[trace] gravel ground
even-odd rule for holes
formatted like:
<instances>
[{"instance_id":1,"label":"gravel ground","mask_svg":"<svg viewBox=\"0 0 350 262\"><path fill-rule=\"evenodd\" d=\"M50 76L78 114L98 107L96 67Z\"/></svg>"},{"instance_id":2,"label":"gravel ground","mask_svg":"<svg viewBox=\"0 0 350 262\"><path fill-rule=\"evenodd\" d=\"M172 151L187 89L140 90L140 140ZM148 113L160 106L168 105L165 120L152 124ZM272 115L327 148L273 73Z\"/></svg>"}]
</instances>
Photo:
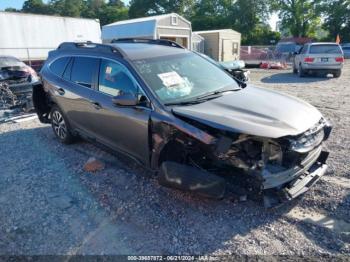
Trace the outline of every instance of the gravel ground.
<instances>
[{"instance_id":1,"label":"gravel ground","mask_svg":"<svg viewBox=\"0 0 350 262\"><path fill-rule=\"evenodd\" d=\"M325 178L299 200L276 210L266 210L257 203L251 201L239 202L229 199L214 201L160 187L152 174L121 156L115 156L89 143L83 142L68 146L59 144L49 126L40 124L37 120L19 123L5 123L0 125L1 162L0 179L0 255L75 254L136 254L140 255L193 254L303 255L312 256L326 254L350 256L350 174L349 170L350 126L350 64L347 64L341 79L307 77L300 79L288 71L251 70L252 84L270 88L302 98L314 105L334 124L334 132L325 147L331 152L329 160L330 169ZM84 172L82 166L92 156L106 163L105 169L93 174Z\"/></svg>"}]
</instances>

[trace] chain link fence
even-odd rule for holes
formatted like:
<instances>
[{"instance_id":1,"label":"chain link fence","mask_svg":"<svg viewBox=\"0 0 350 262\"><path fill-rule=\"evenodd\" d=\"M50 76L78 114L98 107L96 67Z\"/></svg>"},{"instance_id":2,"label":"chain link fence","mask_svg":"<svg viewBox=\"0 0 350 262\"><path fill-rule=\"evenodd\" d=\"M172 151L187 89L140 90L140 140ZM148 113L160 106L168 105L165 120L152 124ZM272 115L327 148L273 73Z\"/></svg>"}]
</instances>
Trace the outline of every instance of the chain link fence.
<instances>
[{"instance_id":1,"label":"chain link fence","mask_svg":"<svg viewBox=\"0 0 350 262\"><path fill-rule=\"evenodd\" d=\"M246 65L259 66L264 63L279 63L284 66L284 67L289 66L293 63L294 55L293 53L287 53L279 52L276 50L276 46L241 46L240 55L240 59L245 61Z\"/></svg>"}]
</instances>

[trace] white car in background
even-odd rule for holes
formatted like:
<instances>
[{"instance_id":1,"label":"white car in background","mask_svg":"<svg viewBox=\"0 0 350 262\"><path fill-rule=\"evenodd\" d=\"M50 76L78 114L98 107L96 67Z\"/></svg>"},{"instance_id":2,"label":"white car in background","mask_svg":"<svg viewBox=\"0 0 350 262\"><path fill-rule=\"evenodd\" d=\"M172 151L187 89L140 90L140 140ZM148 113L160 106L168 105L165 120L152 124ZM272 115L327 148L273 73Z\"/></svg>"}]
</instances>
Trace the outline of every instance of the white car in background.
<instances>
[{"instance_id":1,"label":"white car in background","mask_svg":"<svg viewBox=\"0 0 350 262\"><path fill-rule=\"evenodd\" d=\"M333 43L309 43L304 45L302 49L297 53L294 59L293 72L298 74L301 78L307 74L314 73L333 74L333 76L337 78L340 77L344 62L344 54L339 44Z\"/></svg>"}]
</instances>

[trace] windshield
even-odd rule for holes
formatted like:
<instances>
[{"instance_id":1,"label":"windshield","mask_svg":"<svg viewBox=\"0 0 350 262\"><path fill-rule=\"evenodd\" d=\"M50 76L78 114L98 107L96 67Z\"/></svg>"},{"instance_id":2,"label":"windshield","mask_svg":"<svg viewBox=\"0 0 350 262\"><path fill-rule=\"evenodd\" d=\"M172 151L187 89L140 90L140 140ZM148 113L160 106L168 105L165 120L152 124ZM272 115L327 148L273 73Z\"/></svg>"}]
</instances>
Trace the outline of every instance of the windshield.
<instances>
[{"instance_id":1,"label":"windshield","mask_svg":"<svg viewBox=\"0 0 350 262\"><path fill-rule=\"evenodd\" d=\"M277 51L281 53L293 53L297 51L298 47L299 46L293 43L289 43L291 44L278 44L276 48Z\"/></svg>"},{"instance_id":2,"label":"windshield","mask_svg":"<svg viewBox=\"0 0 350 262\"><path fill-rule=\"evenodd\" d=\"M180 55L175 55L144 59L140 60L134 61L137 70L144 79L150 88L152 88L163 103L170 103L193 100L198 97L217 91L227 89L240 89L236 81L232 78L224 71L200 56L193 53L185 53Z\"/></svg>"},{"instance_id":3,"label":"windshield","mask_svg":"<svg viewBox=\"0 0 350 262\"><path fill-rule=\"evenodd\" d=\"M310 54L341 54L342 52L339 45L334 45L329 44L325 45L312 45L310 48Z\"/></svg>"}]
</instances>

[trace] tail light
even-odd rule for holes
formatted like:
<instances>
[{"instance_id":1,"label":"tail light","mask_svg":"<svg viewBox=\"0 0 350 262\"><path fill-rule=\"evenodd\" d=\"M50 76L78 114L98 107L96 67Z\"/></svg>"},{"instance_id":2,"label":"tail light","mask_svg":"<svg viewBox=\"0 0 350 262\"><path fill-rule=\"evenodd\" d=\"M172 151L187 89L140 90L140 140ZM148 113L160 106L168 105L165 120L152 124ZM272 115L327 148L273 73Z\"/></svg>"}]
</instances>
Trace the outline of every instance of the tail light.
<instances>
[{"instance_id":1,"label":"tail light","mask_svg":"<svg viewBox=\"0 0 350 262\"><path fill-rule=\"evenodd\" d=\"M304 60L304 62L309 63L313 63L315 59L310 57L306 57Z\"/></svg>"},{"instance_id":2,"label":"tail light","mask_svg":"<svg viewBox=\"0 0 350 262\"><path fill-rule=\"evenodd\" d=\"M342 57L339 57L335 58L335 61L341 63L345 62L344 61L344 58Z\"/></svg>"}]
</instances>

